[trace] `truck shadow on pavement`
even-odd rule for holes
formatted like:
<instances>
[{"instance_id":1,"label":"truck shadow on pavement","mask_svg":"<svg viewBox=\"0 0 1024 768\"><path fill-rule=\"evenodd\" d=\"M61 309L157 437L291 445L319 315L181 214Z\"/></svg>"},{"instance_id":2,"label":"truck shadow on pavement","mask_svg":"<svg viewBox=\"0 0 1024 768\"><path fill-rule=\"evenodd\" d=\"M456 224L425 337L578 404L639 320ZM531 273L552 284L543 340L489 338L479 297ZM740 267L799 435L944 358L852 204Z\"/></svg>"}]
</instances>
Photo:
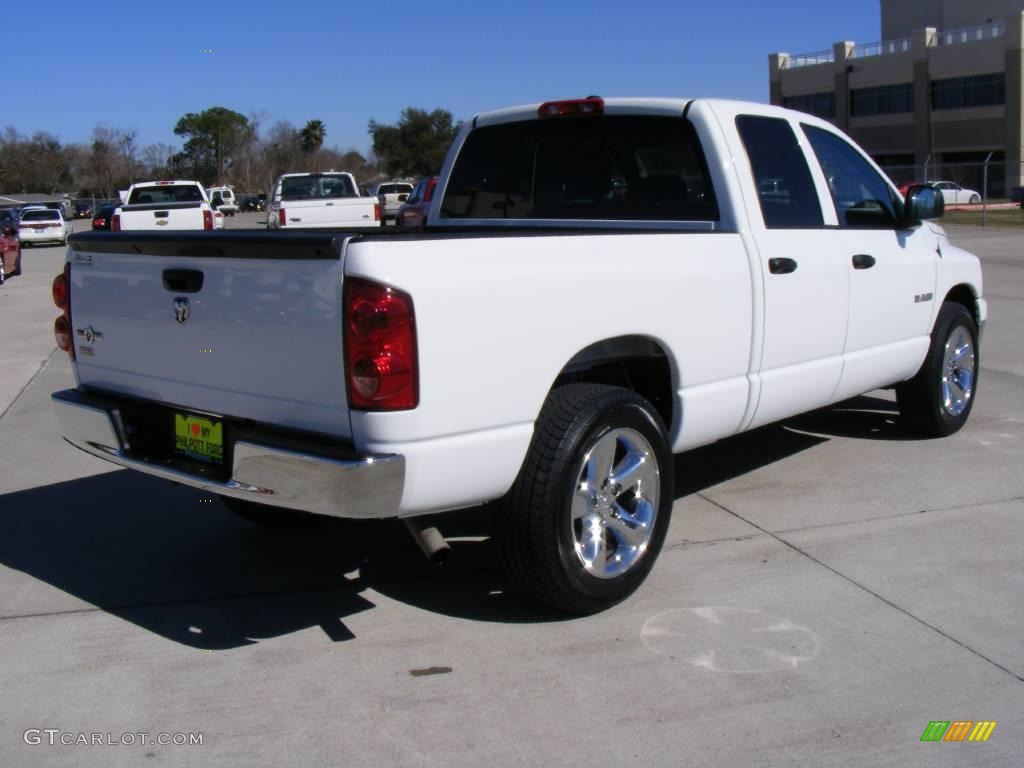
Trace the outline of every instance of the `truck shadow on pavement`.
<instances>
[{"instance_id":1,"label":"truck shadow on pavement","mask_svg":"<svg viewBox=\"0 0 1024 768\"><path fill-rule=\"evenodd\" d=\"M894 402L876 397L865 395L774 424L769 425L675 456L676 489L675 498L679 499L789 457L835 438L893 441L918 440L923 438L903 431Z\"/></svg>"},{"instance_id":2,"label":"truck shadow on pavement","mask_svg":"<svg viewBox=\"0 0 1024 768\"><path fill-rule=\"evenodd\" d=\"M344 619L376 606L378 596L432 612L472 620L508 623L558 621L567 617L544 610L507 590L498 555L491 538L489 509L478 508L444 516L443 534L454 539L451 559L441 567L427 562L398 521L358 522L328 520L274 530L237 519L219 500L191 489L121 470L0 496L0 563L66 592L73 600L43 595L32 605L33 586L18 590L2 609L2 616L42 615L95 607L176 642L207 650L231 649L318 626L333 642L354 638ZM872 439L901 439L887 402L862 398L677 456L677 499L826 442L831 434Z\"/></svg>"}]
</instances>

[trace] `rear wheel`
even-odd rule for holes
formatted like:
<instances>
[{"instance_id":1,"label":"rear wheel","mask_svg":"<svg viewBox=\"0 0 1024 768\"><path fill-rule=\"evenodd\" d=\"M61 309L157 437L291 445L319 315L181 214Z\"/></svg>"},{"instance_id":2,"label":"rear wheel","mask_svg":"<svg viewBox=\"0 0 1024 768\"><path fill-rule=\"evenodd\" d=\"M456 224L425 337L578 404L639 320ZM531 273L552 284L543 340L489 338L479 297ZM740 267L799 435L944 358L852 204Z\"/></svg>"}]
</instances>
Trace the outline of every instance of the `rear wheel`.
<instances>
[{"instance_id":1,"label":"rear wheel","mask_svg":"<svg viewBox=\"0 0 1024 768\"><path fill-rule=\"evenodd\" d=\"M22 272L22 254L20 246L16 257L14 269L11 276L20 276Z\"/></svg>"},{"instance_id":2,"label":"rear wheel","mask_svg":"<svg viewBox=\"0 0 1024 768\"><path fill-rule=\"evenodd\" d=\"M632 391L597 384L571 384L552 391L543 407L526 460L511 490L498 504L500 538L504 563L511 580L531 597L568 613L585 614L598 612L626 598L644 581L659 553L668 528L673 500L672 459L665 430L652 404Z\"/></svg>"},{"instance_id":3,"label":"rear wheel","mask_svg":"<svg viewBox=\"0 0 1024 768\"><path fill-rule=\"evenodd\" d=\"M962 304L946 303L941 308L932 335L930 347L924 363L914 378L897 386L897 400L901 417L912 430L933 437L947 436L957 431L966 423L974 402L979 370L978 341L977 327L971 314Z\"/></svg>"}]
</instances>

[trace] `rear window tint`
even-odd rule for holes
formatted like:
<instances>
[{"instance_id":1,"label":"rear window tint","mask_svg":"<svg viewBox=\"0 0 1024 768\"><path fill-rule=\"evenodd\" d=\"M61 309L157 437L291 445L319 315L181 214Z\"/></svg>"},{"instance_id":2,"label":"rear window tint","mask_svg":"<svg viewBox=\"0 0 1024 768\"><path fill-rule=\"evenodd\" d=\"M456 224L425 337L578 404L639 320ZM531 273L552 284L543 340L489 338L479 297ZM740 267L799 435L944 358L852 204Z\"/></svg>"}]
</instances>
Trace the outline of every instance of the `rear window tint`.
<instances>
[{"instance_id":1,"label":"rear window tint","mask_svg":"<svg viewBox=\"0 0 1024 768\"><path fill-rule=\"evenodd\" d=\"M459 154L445 192L441 210L443 217L469 219L670 220L715 221L719 214L704 155L692 125L682 117L613 116L586 116L527 121L480 128L470 134Z\"/></svg>"},{"instance_id":2,"label":"rear window tint","mask_svg":"<svg viewBox=\"0 0 1024 768\"><path fill-rule=\"evenodd\" d=\"M32 210L23 212L21 217L21 221L59 221L60 217L59 212L52 210Z\"/></svg>"},{"instance_id":3,"label":"rear window tint","mask_svg":"<svg viewBox=\"0 0 1024 768\"><path fill-rule=\"evenodd\" d=\"M203 199L200 189L197 185L160 185L162 186L146 187L133 189L128 201L128 205L159 204L165 204L181 202L198 202Z\"/></svg>"},{"instance_id":4,"label":"rear window tint","mask_svg":"<svg viewBox=\"0 0 1024 768\"><path fill-rule=\"evenodd\" d=\"M409 193L413 188L411 184L384 184L379 187L378 191L378 195L389 194L400 194Z\"/></svg>"},{"instance_id":5,"label":"rear window tint","mask_svg":"<svg viewBox=\"0 0 1024 768\"><path fill-rule=\"evenodd\" d=\"M737 117L736 124L749 158L766 228L792 228L821 227L824 221L819 199L808 165L788 120L750 115Z\"/></svg>"},{"instance_id":6,"label":"rear window tint","mask_svg":"<svg viewBox=\"0 0 1024 768\"><path fill-rule=\"evenodd\" d=\"M309 200L344 197L358 197L358 193L349 176L337 174L312 174L307 176L285 177L282 181L281 196L283 200Z\"/></svg>"}]
</instances>

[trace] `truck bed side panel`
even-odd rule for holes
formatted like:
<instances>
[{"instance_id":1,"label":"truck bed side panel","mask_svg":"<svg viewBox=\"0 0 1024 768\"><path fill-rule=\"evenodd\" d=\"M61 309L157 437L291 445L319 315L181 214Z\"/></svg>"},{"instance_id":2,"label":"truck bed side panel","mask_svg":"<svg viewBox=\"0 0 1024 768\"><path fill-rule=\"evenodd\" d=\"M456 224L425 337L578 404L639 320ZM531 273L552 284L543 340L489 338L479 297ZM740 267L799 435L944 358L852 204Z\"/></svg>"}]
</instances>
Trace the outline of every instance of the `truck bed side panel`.
<instances>
[{"instance_id":1,"label":"truck bed side panel","mask_svg":"<svg viewBox=\"0 0 1024 768\"><path fill-rule=\"evenodd\" d=\"M510 486L526 452L541 405L560 371L577 352L600 340L632 334L648 336L659 342L670 356L677 399L675 424L668 425L676 451L736 432L749 397L748 369L753 328L751 279L746 251L738 234L689 232L668 234L540 235L397 240L385 238L351 242L346 255L346 273L390 283L412 295L417 319L420 373L420 406L414 411L382 414L353 412L353 435L360 450L403 453L408 459L402 513L470 504L501 495Z\"/></svg>"}]
</instances>

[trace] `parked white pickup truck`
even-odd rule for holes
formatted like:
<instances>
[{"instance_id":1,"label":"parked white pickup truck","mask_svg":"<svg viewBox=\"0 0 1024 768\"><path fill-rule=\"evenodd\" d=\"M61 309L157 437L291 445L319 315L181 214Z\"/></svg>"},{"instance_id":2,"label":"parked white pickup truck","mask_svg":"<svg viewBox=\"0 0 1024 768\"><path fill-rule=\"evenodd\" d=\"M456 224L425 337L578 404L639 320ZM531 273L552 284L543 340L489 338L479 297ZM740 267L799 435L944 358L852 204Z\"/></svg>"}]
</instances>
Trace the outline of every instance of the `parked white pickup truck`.
<instances>
[{"instance_id":1,"label":"parked white pickup truck","mask_svg":"<svg viewBox=\"0 0 1024 768\"><path fill-rule=\"evenodd\" d=\"M333 172L319 173L294 173L281 175L273 186L267 211L267 229L359 228L381 226L381 210L377 201L360 196L354 177L349 172Z\"/></svg>"},{"instance_id":2,"label":"parked white pickup truck","mask_svg":"<svg viewBox=\"0 0 1024 768\"><path fill-rule=\"evenodd\" d=\"M133 184L127 191L122 205L115 210L111 222L111 231L180 230L217 230L216 213L211 206L206 191L199 182L184 180L162 180Z\"/></svg>"},{"instance_id":3,"label":"parked white pickup truck","mask_svg":"<svg viewBox=\"0 0 1024 768\"><path fill-rule=\"evenodd\" d=\"M385 222L397 218L398 211L402 204L406 201L413 190L413 184L406 182L396 182L390 181L377 184L371 189L371 194L379 199L382 212L382 218Z\"/></svg>"},{"instance_id":4,"label":"parked white pickup truck","mask_svg":"<svg viewBox=\"0 0 1024 768\"><path fill-rule=\"evenodd\" d=\"M893 384L905 427L929 435L950 435L968 420L977 386L979 330L987 317L979 259L952 245L931 219L942 215L942 198L932 187L913 187L904 200L873 162L832 125L805 114L754 104L719 101L591 98L480 114L466 124L445 162L426 230L276 235L256 233L138 237L101 233L73 235L65 272L55 279L58 344L72 355L76 387L53 395L60 427L69 442L108 461L220 495L243 515L273 506L349 518L404 517L428 553L444 552L441 534L416 524L420 515L494 502L504 559L513 583L541 601L574 613L595 612L626 597L645 579L663 543L675 495L672 454Z\"/></svg>"}]
</instances>

